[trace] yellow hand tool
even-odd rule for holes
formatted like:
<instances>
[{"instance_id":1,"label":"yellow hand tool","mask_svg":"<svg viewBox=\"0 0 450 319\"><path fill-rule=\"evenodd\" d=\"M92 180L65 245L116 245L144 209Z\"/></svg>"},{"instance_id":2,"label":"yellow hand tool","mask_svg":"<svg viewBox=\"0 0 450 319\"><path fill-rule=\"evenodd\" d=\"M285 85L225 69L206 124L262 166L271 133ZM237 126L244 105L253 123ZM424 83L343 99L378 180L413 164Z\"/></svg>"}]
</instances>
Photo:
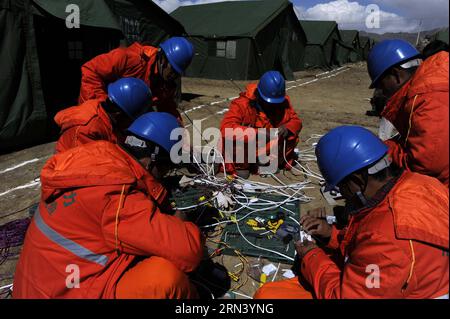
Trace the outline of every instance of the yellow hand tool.
<instances>
[{"instance_id":1,"label":"yellow hand tool","mask_svg":"<svg viewBox=\"0 0 450 319\"><path fill-rule=\"evenodd\" d=\"M260 277L260 287L263 286L264 283L266 283L267 277L268 276L264 273L262 273Z\"/></svg>"}]
</instances>

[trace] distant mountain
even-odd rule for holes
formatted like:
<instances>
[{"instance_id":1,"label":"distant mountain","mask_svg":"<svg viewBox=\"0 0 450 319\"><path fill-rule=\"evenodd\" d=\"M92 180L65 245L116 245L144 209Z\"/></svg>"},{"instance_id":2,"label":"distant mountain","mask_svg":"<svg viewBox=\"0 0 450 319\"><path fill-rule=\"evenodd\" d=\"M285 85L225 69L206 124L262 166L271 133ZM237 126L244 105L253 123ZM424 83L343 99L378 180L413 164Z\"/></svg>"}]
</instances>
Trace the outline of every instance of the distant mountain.
<instances>
[{"instance_id":1,"label":"distant mountain","mask_svg":"<svg viewBox=\"0 0 450 319\"><path fill-rule=\"evenodd\" d=\"M388 39L403 39L409 42L414 45L416 45L417 37L417 33L402 33L404 32L396 33L386 33L382 34L370 33L364 31L360 31L360 36L365 36L369 37L373 39L377 42ZM442 29L443 28L437 28L439 29L435 29L426 31L422 31L420 32L420 36L419 43L431 36Z\"/></svg>"}]
</instances>

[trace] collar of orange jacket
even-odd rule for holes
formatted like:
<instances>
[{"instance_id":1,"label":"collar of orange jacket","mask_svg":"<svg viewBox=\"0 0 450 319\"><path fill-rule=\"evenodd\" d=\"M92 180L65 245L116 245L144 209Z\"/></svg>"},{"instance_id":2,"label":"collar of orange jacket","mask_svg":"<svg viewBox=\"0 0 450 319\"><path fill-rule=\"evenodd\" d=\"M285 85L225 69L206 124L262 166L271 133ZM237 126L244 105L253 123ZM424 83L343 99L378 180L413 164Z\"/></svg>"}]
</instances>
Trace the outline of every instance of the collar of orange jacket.
<instances>
[{"instance_id":1,"label":"collar of orange jacket","mask_svg":"<svg viewBox=\"0 0 450 319\"><path fill-rule=\"evenodd\" d=\"M94 100L89 100L80 105L67 108L67 109L62 110L56 114L54 119L57 124L61 129L63 131L68 129L73 126L86 125L90 120L96 116L99 116L107 126L112 126L108 115L101 106L101 100L92 99Z\"/></svg>"},{"instance_id":2,"label":"collar of orange jacket","mask_svg":"<svg viewBox=\"0 0 450 319\"><path fill-rule=\"evenodd\" d=\"M153 83L150 82L150 77L154 77L158 75L158 69L156 66L156 60L157 54L159 49L155 47L151 46L147 46L143 45L138 42L134 42L133 44L128 47L128 49L134 52L140 56L145 62L147 66L145 72L143 79L149 86Z\"/></svg>"},{"instance_id":3,"label":"collar of orange jacket","mask_svg":"<svg viewBox=\"0 0 450 319\"><path fill-rule=\"evenodd\" d=\"M49 159L43 168L41 173L42 197L44 201L51 197L63 193L70 188L78 188L83 187L131 184L144 179L154 179L140 164L139 162L117 145L111 143L106 141L98 141L76 147L55 155ZM146 181L147 186L149 181Z\"/></svg>"},{"instance_id":4,"label":"collar of orange jacket","mask_svg":"<svg viewBox=\"0 0 450 319\"><path fill-rule=\"evenodd\" d=\"M135 42L129 46L128 49L133 51L136 52L147 61L155 57L157 52L158 52L158 48L151 46L149 46L143 45L138 42Z\"/></svg>"},{"instance_id":5,"label":"collar of orange jacket","mask_svg":"<svg viewBox=\"0 0 450 319\"><path fill-rule=\"evenodd\" d=\"M448 188L443 185L440 181L432 177L407 171L404 171L384 200L374 207L370 207L361 211L360 213L352 216L346 236L348 242L350 242L349 238L353 237L359 223L373 210L382 205L387 204L393 216L395 232L398 239L415 240L441 247L445 249L449 249L449 213L448 211L449 201L448 197L449 193Z\"/></svg>"},{"instance_id":6,"label":"collar of orange jacket","mask_svg":"<svg viewBox=\"0 0 450 319\"><path fill-rule=\"evenodd\" d=\"M251 100L256 100L256 97L257 83L251 83L246 86L246 91L240 93L240 95L247 98Z\"/></svg>"},{"instance_id":7,"label":"collar of orange jacket","mask_svg":"<svg viewBox=\"0 0 450 319\"><path fill-rule=\"evenodd\" d=\"M410 80L391 97L381 115L389 120L393 119L403 104L406 99L410 99L419 94L423 94L431 92L448 92L449 70L449 52L440 52L425 60L418 68Z\"/></svg>"}]
</instances>

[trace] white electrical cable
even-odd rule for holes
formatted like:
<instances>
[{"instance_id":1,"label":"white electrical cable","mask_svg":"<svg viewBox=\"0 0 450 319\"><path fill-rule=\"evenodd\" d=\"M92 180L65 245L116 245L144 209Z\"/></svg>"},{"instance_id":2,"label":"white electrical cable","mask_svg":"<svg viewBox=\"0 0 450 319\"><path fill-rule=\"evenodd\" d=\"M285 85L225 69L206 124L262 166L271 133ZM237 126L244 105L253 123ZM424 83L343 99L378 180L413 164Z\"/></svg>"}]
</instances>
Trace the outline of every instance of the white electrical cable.
<instances>
[{"instance_id":1,"label":"white electrical cable","mask_svg":"<svg viewBox=\"0 0 450 319\"><path fill-rule=\"evenodd\" d=\"M252 214L256 212L267 210L270 210L281 206L288 202L290 198L294 197L297 194L295 193L291 195L287 198L287 199L277 203L272 206L268 207L264 207L260 209L253 209L252 207L248 206L249 200L247 204L237 201L235 197L233 195L233 199L234 199L241 205L240 209L245 208L250 209L251 211L238 219L235 220L237 221L231 220L221 221L213 224L202 226L201 228L213 227L218 225L230 223L237 222L237 223L243 220ZM300 189L299 189L295 192L299 192L302 190Z\"/></svg>"},{"instance_id":2,"label":"white electrical cable","mask_svg":"<svg viewBox=\"0 0 450 319\"><path fill-rule=\"evenodd\" d=\"M201 202L201 203L185 207L176 207L176 209L180 211L185 210L193 209L201 206L205 205L210 202L217 198L217 196L215 196L205 201Z\"/></svg>"},{"instance_id":3,"label":"white electrical cable","mask_svg":"<svg viewBox=\"0 0 450 319\"><path fill-rule=\"evenodd\" d=\"M307 143L311 140L314 139L319 139L325 135L319 134L311 134L309 138L304 142Z\"/></svg>"},{"instance_id":4,"label":"white electrical cable","mask_svg":"<svg viewBox=\"0 0 450 319\"><path fill-rule=\"evenodd\" d=\"M287 203L297 201L308 202L314 198L304 194L303 190L313 188L308 186L312 182L308 180L287 185L273 174L268 174L281 185L273 185L262 182L250 181L237 176L232 181L226 180L225 163L223 155L215 148L206 146L210 151L208 154L205 167L200 164L194 155L194 160L201 170L204 176L197 176L194 180L196 182L205 184L215 188L229 189L232 193L231 197L239 207L231 211L224 211L225 214L234 214L234 218L203 226L201 228L213 227L222 224L235 223L238 231L242 238L250 245L258 249L270 252L293 262L294 258L280 252L256 245L249 241L242 232L240 228L239 223L247 218L252 214L262 211L270 210L279 207L286 210L294 215L294 212L282 206ZM318 173L309 168L307 164L303 165L298 161L309 162L317 160L315 154L315 143L310 147L300 152L299 160L294 162L302 169L295 168L287 161L285 153L286 147L286 141L284 141L283 150L283 156L285 161L292 167L303 175L323 181L323 177ZM258 202L252 202L245 192L245 190L252 190L258 193L277 194L282 196L283 200L278 201L274 201L266 199L258 198ZM219 154L224 170L224 178L220 178L214 175L214 165ZM243 209L247 209L250 211L238 219L236 213ZM307 142L313 139L317 139L322 136L315 134L310 137ZM300 223L294 218L290 216L288 217L300 226ZM188 209L192 207L197 207L203 204L186 207L181 209ZM227 233L225 233L224 241L226 241ZM206 202L213 201L211 199ZM212 162L209 160L213 158Z\"/></svg>"},{"instance_id":5,"label":"white electrical cable","mask_svg":"<svg viewBox=\"0 0 450 319\"><path fill-rule=\"evenodd\" d=\"M243 220L252 214L256 212L273 209L285 204L288 200L289 199L295 195L296 194L292 194L288 199L277 203L272 206L259 209L254 209L246 204L240 203L242 206L240 207L244 207L251 210L250 212L236 220L236 222L239 222ZM231 220L227 220L229 221L225 221L213 224L207 226L214 226L222 223L226 223L235 222ZM302 189L300 189L296 191L298 192Z\"/></svg>"},{"instance_id":6,"label":"white electrical cable","mask_svg":"<svg viewBox=\"0 0 450 319\"><path fill-rule=\"evenodd\" d=\"M12 283L1 287L0 286L0 290L7 289L12 289L13 285Z\"/></svg>"},{"instance_id":7,"label":"white electrical cable","mask_svg":"<svg viewBox=\"0 0 450 319\"><path fill-rule=\"evenodd\" d=\"M194 161L204 174L208 176L208 175L204 169L197 160L195 155L193 151L192 153L192 156Z\"/></svg>"},{"instance_id":8,"label":"white electrical cable","mask_svg":"<svg viewBox=\"0 0 450 319\"><path fill-rule=\"evenodd\" d=\"M268 200L260 198L259 198L258 201L263 201L262 203L254 202L251 204L254 206L265 206L272 205L277 202ZM284 210L294 215L296 214L292 211L282 206L279 207L279 208ZM297 201L297 199L295 199L291 201ZM238 198L243 198L241 197L235 197Z\"/></svg>"},{"instance_id":9,"label":"white electrical cable","mask_svg":"<svg viewBox=\"0 0 450 319\"><path fill-rule=\"evenodd\" d=\"M274 282L275 279L279 271L281 263L278 263L278 265L275 273L271 281Z\"/></svg>"},{"instance_id":10,"label":"white electrical cable","mask_svg":"<svg viewBox=\"0 0 450 319\"><path fill-rule=\"evenodd\" d=\"M209 146L205 145L207 146L203 146L201 147L206 148L210 150L210 151L214 151L214 155L219 154L221 158L221 163L223 167L224 172L224 176L226 176L225 160L222 153L221 152L217 150L217 148ZM215 158L214 156L214 161L212 163L212 172L214 172L214 168ZM209 157L211 152L209 152L208 154L207 161L207 165L209 162ZM211 174L212 176L215 174Z\"/></svg>"},{"instance_id":11,"label":"white electrical cable","mask_svg":"<svg viewBox=\"0 0 450 319\"><path fill-rule=\"evenodd\" d=\"M289 216L289 218L299 225L300 225L299 221L298 221L294 218L291 216Z\"/></svg>"},{"instance_id":12,"label":"white electrical cable","mask_svg":"<svg viewBox=\"0 0 450 319\"><path fill-rule=\"evenodd\" d=\"M209 185L214 188L228 189L232 193L231 198L240 206L234 210L222 212L228 215L234 213L237 219L236 213L246 208L250 211L238 219L234 220L224 220L208 225L202 226L202 228L213 227L218 225L231 223L235 222L238 223L245 219L253 213L278 208L282 209L294 215L294 212L283 206L287 203L298 201L303 202L309 202L315 198L305 195L303 190L315 188L308 185L312 182L308 180L287 185L274 175L270 174L280 185L274 185L266 183L247 180L237 176L231 181L226 178L224 157L216 148L208 146L201 146L210 151L207 157L207 163L205 168L200 164L195 156L193 157L195 162L200 168L203 174L194 178L194 182L202 184ZM276 194L284 198L279 201L258 198L258 203L251 203L247 195L242 191L252 190L258 193ZM324 180L319 174L313 171L306 165L306 167L298 163L302 170L293 167L303 174L316 179ZM214 175L214 165L219 154L224 170L224 174L225 178L220 178ZM315 148L313 143L313 146L303 151L303 158L309 161L315 160L315 155L312 154ZM206 203L179 208L185 210L195 208ZM320 138L322 135L312 135L308 140ZM210 163L211 155L214 160ZM286 141L283 146L285 151ZM214 198L206 202L211 202ZM283 151L285 160L285 153Z\"/></svg>"},{"instance_id":13,"label":"white electrical cable","mask_svg":"<svg viewBox=\"0 0 450 319\"><path fill-rule=\"evenodd\" d=\"M293 166L287 161L286 156L286 140L284 140L283 151L283 157L286 163L293 169L301 173L303 173L303 172Z\"/></svg>"},{"instance_id":14,"label":"white electrical cable","mask_svg":"<svg viewBox=\"0 0 450 319\"><path fill-rule=\"evenodd\" d=\"M297 165L299 165L303 170L305 175L312 177L319 180L320 181L324 181L323 177L317 173L314 172L309 169L310 168L305 167L297 161L295 161Z\"/></svg>"},{"instance_id":15,"label":"white electrical cable","mask_svg":"<svg viewBox=\"0 0 450 319\"><path fill-rule=\"evenodd\" d=\"M269 174L273 179L279 183L284 186L288 186L285 184L273 174ZM286 193L285 193L286 195L290 195ZM284 192L282 189L283 194Z\"/></svg>"},{"instance_id":16,"label":"white electrical cable","mask_svg":"<svg viewBox=\"0 0 450 319\"><path fill-rule=\"evenodd\" d=\"M240 296L250 299L253 299L253 297L251 297L242 293L237 292L235 291L230 292Z\"/></svg>"}]
</instances>

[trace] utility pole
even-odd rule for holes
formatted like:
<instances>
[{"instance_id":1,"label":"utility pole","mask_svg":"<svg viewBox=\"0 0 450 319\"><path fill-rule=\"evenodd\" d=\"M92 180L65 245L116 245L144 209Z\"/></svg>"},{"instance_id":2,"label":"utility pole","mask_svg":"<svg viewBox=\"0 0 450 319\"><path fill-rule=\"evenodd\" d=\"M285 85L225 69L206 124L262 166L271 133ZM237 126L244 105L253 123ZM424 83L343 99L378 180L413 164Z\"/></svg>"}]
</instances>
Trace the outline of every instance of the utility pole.
<instances>
[{"instance_id":1,"label":"utility pole","mask_svg":"<svg viewBox=\"0 0 450 319\"><path fill-rule=\"evenodd\" d=\"M420 35L421 32L422 18L419 23L419 27L416 43L416 47L417 47L419 43Z\"/></svg>"}]
</instances>

